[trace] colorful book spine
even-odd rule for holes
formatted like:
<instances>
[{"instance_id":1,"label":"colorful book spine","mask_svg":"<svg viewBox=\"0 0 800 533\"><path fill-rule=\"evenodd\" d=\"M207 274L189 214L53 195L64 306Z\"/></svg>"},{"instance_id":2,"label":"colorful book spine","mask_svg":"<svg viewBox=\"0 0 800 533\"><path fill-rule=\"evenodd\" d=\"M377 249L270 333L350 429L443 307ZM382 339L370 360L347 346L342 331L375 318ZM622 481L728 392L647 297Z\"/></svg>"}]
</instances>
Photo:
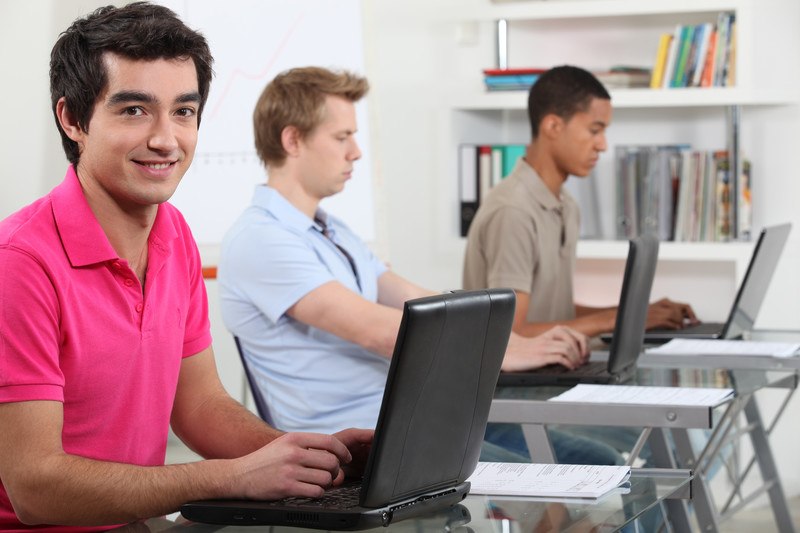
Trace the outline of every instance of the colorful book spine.
<instances>
[{"instance_id":1,"label":"colorful book spine","mask_svg":"<svg viewBox=\"0 0 800 533\"><path fill-rule=\"evenodd\" d=\"M650 88L661 88L663 84L663 81L670 44L673 38L672 34L668 33L665 33L660 36L656 58L650 83Z\"/></svg>"},{"instance_id":2,"label":"colorful book spine","mask_svg":"<svg viewBox=\"0 0 800 533\"><path fill-rule=\"evenodd\" d=\"M670 84L671 87L685 87L685 76L687 63L693 40L695 27L693 26L684 26L682 29L680 43L680 52L678 55L674 74Z\"/></svg>"}]
</instances>

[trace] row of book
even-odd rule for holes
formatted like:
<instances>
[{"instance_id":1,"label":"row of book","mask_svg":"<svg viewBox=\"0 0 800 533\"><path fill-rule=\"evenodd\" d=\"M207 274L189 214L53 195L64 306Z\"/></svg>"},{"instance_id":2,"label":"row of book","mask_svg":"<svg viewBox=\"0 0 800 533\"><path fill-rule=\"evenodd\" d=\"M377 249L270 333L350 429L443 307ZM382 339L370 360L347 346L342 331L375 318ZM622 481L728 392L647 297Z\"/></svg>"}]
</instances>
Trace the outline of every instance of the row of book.
<instances>
[{"instance_id":1,"label":"row of book","mask_svg":"<svg viewBox=\"0 0 800 533\"><path fill-rule=\"evenodd\" d=\"M518 160L525 152L525 144L498 144L494 145L460 144L459 149L459 171L460 219L460 235L465 237L482 199L486 196L491 188L498 183L512 171Z\"/></svg>"},{"instance_id":2,"label":"row of book","mask_svg":"<svg viewBox=\"0 0 800 533\"><path fill-rule=\"evenodd\" d=\"M650 88L703 87L722 87L735 85L736 28L735 14L723 11L718 16L716 24L711 22L694 25L677 25L673 33L665 33L660 36L658 48L650 82Z\"/></svg>"},{"instance_id":3,"label":"row of book","mask_svg":"<svg viewBox=\"0 0 800 533\"><path fill-rule=\"evenodd\" d=\"M509 69L484 69L484 83L488 91L505 91L528 90L547 69L533 68L513 68Z\"/></svg>"},{"instance_id":4,"label":"row of book","mask_svg":"<svg viewBox=\"0 0 800 533\"><path fill-rule=\"evenodd\" d=\"M537 68L515 68L513 69L484 69L484 82L487 90L491 92L498 91L528 90L547 69ZM652 71L645 67L618 65L604 71L596 71L592 73L609 89L619 88L648 87L652 76Z\"/></svg>"},{"instance_id":5,"label":"row of book","mask_svg":"<svg viewBox=\"0 0 800 533\"><path fill-rule=\"evenodd\" d=\"M615 148L616 196L616 238L627 239L646 233L655 234L661 240L688 241L724 241L749 239L752 225L751 166L748 160L743 161L738 177L732 174L730 157L727 151L695 151L684 145L660 146L619 146Z\"/></svg>"}]
</instances>

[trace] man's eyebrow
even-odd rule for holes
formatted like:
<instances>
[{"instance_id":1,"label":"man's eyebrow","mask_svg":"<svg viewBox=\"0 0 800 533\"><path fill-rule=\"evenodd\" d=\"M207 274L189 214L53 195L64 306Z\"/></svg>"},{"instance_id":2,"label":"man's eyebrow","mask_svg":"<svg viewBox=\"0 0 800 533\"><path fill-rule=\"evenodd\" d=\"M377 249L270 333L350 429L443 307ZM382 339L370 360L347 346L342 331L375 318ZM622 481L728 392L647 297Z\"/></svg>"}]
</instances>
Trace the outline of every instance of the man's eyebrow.
<instances>
[{"instance_id":1,"label":"man's eyebrow","mask_svg":"<svg viewBox=\"0 0 800 533\"><path fill-rule=\"evenodd\" d=\"M199 103L201 99L199 92L191 92L189 93L185 93L178 96L175 101L177 103Z\"/></svg>"},{"instance_id":2,"label":"man's eyebrow","mask_svg":"<svg viewBox=\"0 0 800 533\"><path fill-rule=\"evenodd\" d=\"M145 92L135 91L120 91L110 96L108 100L108 105L116 105L124 103L137 102L152 103L157 101L154 95Z\"/></svg>"},{"instance_id":3,"label":"man's eyebrow","mask_svg":"<svg viewBox=\"0 0 800 533\"><path fill-rule=\"evenodd\" d=\"M153 103L157 103L158 99L150 93L138 91L121 91L112 95L108 100L108 104L113 106L121 104L134 102ZM192 92L184 93L180 95L175 99L175 103L196 103L201 100L199 92L193 91Z\"/></svg>"}]
</instances>

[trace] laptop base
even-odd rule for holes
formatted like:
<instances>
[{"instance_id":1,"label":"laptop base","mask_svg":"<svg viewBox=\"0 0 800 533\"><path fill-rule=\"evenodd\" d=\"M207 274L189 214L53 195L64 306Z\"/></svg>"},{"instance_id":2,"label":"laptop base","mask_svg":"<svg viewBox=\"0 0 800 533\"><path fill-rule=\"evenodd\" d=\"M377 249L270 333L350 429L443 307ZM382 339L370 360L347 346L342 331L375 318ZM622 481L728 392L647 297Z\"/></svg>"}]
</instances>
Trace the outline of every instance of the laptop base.
<instances>
[{"instance_id":1,"label":"laptop base","mask_svg":"<svg viewBox=\"0 0 800 533\"><path fill-rule=\"evenodd\" d=\"M605 362L591 362L577 369L571 371L559 365L552 365L553 368L545 367L537 371L517 372L501 372L498 382L498 387L507 386L560 385L568 386L585 383L590 384L618 384L630 380L633 375L633 368L627 372L609 373Z\"/></svg>"},{"instance_id":2,"label":"laptop base","mask_svg":"<svg viewBox=\"0 0 800 533\"><path fill-rule=\"evenodd\" d=\"M349 509L321 508L311 503L304 505L294 505L290 508L283 507L280 501L275 501L272 507L268 502L253 500L207 500L184 504L181 508L181 514L188 520L210 524L227 525L246 525L259 526L279 524L296 527L327 530L360 530L389 525L393 522L426 515L449 509L460 502L467 496L470 485L468 481L440 492L433 492L377 509L370 509L358 506Z\"/></svg>"}]
</instances>

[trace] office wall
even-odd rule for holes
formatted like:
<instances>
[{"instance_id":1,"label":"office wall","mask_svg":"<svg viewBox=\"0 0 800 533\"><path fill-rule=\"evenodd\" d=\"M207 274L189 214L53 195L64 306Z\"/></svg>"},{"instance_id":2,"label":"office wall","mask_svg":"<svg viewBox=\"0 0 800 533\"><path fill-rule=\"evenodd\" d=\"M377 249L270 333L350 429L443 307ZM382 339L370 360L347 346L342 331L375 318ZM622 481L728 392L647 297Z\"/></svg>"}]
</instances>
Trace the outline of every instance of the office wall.
<instances>
[{"instance_id":1,"label":"office wall","mask_svg":"<svg viewBox=\"0 0 800 533\"><path fill-rule=\"evenodd\" d=\"M459 34L451 22L454 13L466 10L477 0L364 0L364 32L367 70L373 87L370 97L370 122L376 225L380 243L376 251L402 275L430 288L447 289L460 285L461 248L442 245L442 228L455 227L440 183L456 179L439 171L452 148L442 134L448 121L448 92L457 87L459 76L476 68L475 62L454 63L452 50L459 46L490 66L493 47L484 34ZM5 127L0 128L0 154L4 165L0 181L0 218L35 199L61 180L66 163L50 113L47 80L48 53L56 37L75 17L107 2L84 0L3 0L0 4L0 65L5 83L0 91L0 111ZM800 212L796 207L800 187L793 155L799 140L800 111L797 107L745 108L746 133L742 143L757 163L755 209L757 226L791 220L795 229L766 302L759 326L800 328L800 285L796 272L800 270ZM800 494L800 461L792 445L800 433L795 421L800 417L800 404L795 398L775 432L773 442L788 492ZM217 351L226 384L235 395L241 394L241 379L230 370L237 362L230 343L221 342ZM797 16L796 0L774 0L792 16ZM776 56L774 68L785 68ZM215 324L215 335L226 334Z\"/></svg>"},{"instance_id":2,"label":"office wall","mask_svg":"<svg viewBox=\"0 0 800 533\"><path fill-rule=\"evenodd\" d=\"M397 272L425 286L443 290L460 286L463 244L452 245L444 234L455 231L454 211L448 203L452 198L442 191L455 191L455 185L442 187L441 183L455 183L455 176L443 174L441 168L453 168L441 160L453 156L453 145L446 135L452 91L462 89L458 80L475 75L475 69L492 66L494 49L491 36L468 25L457 27L452 21L483 0L407 0L402 2L366 1L365 34L368 52L367 67L374 86L371 102L374 157L382 173L388 248L386 257ZM790 220L795 226L757 323L758 327L800 329L800 233L800 211L796 206L800 193L800 181L794 157L799 143L800 109L797 105L743 108L742 145L755 164L754 223L758 227ZM787 493L800 494L800 461L793 444L800 434L796 421L800 418L800 402L795 395L771 439ZM704 280L677 279L669 283L656 280L654 295L673 295L697 303L700 298L716 313L722 313L731 300L706 302ZM604 279L591 286L588 296L612 304L619 281ZM783 10L800 23L800 11L795 0L769 0L769 7ZM689 123L681 127L696 137L714 139L720 136L715 128ZM788 68L784 58L797 56L800 50L758 60L774 63L761 68ZM778 393L765 395L760 404L770 413L780 401ZM635 113L632 109L617 114L609 136ZM642 120L643 135L649 134L647 120ZM601 158L601 164L609 164L611 157L607 154Z\"/></svg>"}]
</instances>

